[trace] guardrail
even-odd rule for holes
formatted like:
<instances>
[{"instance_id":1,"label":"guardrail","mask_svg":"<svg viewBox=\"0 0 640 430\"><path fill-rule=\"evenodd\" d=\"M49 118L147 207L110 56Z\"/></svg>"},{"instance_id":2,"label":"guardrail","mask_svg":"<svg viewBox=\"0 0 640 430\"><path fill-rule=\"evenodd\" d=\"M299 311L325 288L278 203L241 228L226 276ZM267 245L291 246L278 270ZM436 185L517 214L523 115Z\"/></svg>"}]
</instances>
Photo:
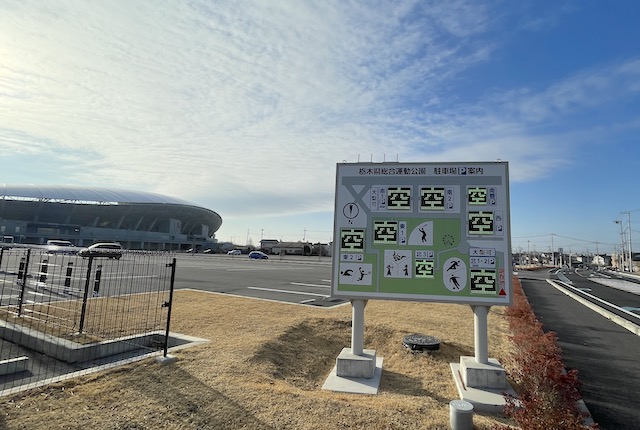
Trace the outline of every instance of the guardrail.
<instances>
[{"instance_id":1,"label":"guardrail","mask_svg":"<svg viewBox=\"0 0 640 430\"><path fill-rule=\"evenodd\" d=\"M176 261L172 254L145 252L125 251L120 259L96 257L82 258L76 255L52 254L37 248L0 249L0 392L5 393L13 388L44 380L51 380L75 371L137 355L162 350L166 357L169 341L169 326Z\"/></svg>"}]
</instances>

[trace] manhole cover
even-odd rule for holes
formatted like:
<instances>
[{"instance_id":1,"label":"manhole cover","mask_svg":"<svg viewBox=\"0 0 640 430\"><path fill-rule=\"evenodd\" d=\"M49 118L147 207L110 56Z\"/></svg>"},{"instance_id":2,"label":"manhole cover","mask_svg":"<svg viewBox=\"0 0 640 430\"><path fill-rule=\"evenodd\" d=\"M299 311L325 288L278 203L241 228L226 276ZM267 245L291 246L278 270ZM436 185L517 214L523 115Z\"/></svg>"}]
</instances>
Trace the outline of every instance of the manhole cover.
<instances>
[{"instance_id":1,"label":"manhole cover","mask_svg":"<svg viewBox=\"0 0 640 430\"><path fill-rule=\"evenodd\" d=\"M413 334L403 337L403 345L413 351L418 350L438 350L440 346L440 340L436 337L420 334Z\"/></svg>"}]
</instances>

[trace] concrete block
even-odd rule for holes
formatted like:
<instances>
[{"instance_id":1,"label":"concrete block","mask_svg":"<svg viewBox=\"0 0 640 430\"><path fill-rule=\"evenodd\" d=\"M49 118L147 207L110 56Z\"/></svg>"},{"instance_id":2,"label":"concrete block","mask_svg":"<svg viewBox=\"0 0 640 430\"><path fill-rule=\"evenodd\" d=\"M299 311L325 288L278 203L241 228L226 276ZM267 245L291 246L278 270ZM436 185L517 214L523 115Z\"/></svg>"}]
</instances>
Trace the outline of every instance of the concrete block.
<instances>
[{"instance_id":1,"label":"concrete block","mask_svg":"<svg viewBox=\"0 0 640 430\"><path fill-rule=\"evenodd\" d=\"M518 395L510 385L507 389L498 389L478 388L468 387L463 381L461 367L459 363L450 363L451 368L456 386L461 399L472 404L476 412L496 414L502 413L507 402L506 398L507 394L514 397Z\"/></svg>"},{"instance_id":2,"label":"concrete block","mask_svg":"<svg viewBox=\"0 0 640 430\"><path fill-rule=\"evenodd\" d=\"M376 354L375 350L363 350L363 355L357 355L353 354L351 348L343 348L343 349L336 360L336 368L337 376L351 378L373 378L376 367Z\"/></svg>"},{"instance_id":3,"label":"concrete block","mask_svg":"<svg viewBox=\"0 0 640 430\"><path fill-rule=\"evenodd\" d=\"M155 358L155 362L160 364L163 365L172 364L176 362L178 358L170 354L165 355L167 356L162 355Z\"/></svg>"},{"instance_id":4,"label":"concrete block","mask_svg":"<svg viewBox=\"0 0 640 430\"><path fill-rule=\"evenodd\" d=\"M26 370L28 365L29 360L27 356L23 356L14 358L0 361L0 375L8 375Z\"/></svg>"},{"instance_id":5,"label":"concrete block","mask_svg":"<svg viewBox=\"0 0 640 430\"><path fill-rule=\"evenodd\" d=\"M337 376L336 371L337 366L334 366L322 387L323 390L347 393L373 395L377 395L381 379L383 362L383 357L376 357L376 363L375 372L373 378L350 378Z\"/></svg>"},{"instance_id":6,"label":"concrete block","mask_svg":"<svg viewBox=\"0 0 640 430\"><path fill-rule=\"evenodd\" d=\"M460 357L460 368L464 383L467 387L476 388L483 388L500 390L504 390L508 388L508 384L505 370L498 361L492 358L488 359L489 363L477 363L474 357L466 356Z\"/></svg>"}]
</instances>

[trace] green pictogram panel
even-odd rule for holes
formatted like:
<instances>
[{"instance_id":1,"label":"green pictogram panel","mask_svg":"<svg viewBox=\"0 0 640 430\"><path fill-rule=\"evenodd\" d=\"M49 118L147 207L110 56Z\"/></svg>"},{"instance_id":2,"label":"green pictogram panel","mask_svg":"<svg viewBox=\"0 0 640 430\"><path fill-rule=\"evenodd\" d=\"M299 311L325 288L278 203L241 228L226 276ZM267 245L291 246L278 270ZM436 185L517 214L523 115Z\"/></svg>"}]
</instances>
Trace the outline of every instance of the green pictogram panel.
<instances>
[{"instance_id":1,"label":"green pictogram panel","mask_svg":"<svg viewBox=\"0 0 640 430\"><path fill-rule=\"evenodd\" d=\"M489 269L471 269L470 273L471 281L471 292L479 294L496 294L496 287L497 275L495 270Z\"/></svg>"},{"instance_id":2,"label":"green pictogram panel","mask_svg":"<svg viewBox=\"0 0 640 430\"><path fill-rule=\"evenodd\" d=\"M468 217L468 233L471 235L492 235L494 232L494 217L493 212L471 211Z\"/></svg>"},{"instance_id":3,"label":"green pictogram panel","mask_svg":"<svg viewBox=\"0 0 640 430\"><path fill-rule=\"evenodd\" d=\"M416 259L415 266L415 278L423 278L434 279L434 261Z\"/></svg>"},{"instance_id":4,"label":"green pictogram panel","mask_svg":"<svg viewBox=\"0 0 640 430\"><path fill-rule=\"evenodd\" d=\"M364 251L365 233L365 229L344 229L339 233L341 234L340 239L341 246L340 247L341 252L360 252Z\"/></svg>"},{"instance_id":5,"label":"green pictogram panel","mask_svg":"<svg viewBox=\"0 0 640 430\"><path fill-rule=\"evenodd\" d=\"M444 187L425 187L420 189L420 209L423 211L444 211L445 207L445 191Z\"/></svg>"},{"instance_id":6,"label":"green pictogram panel","mask_svg":"<svg viewBox=\"0 0 640 430\"><path fill-rule=\"evenodd\" d=\"M396 244L398 240L398 221L382 220L374 221L373 226L373 240L374 244Z\"/></svg>"},{"instance_id":7,"label":"green pictogram panel","mask_svg":"<svg viewBox=\"0 0 640 430\"><path fill-rule=\"evenodd\" d=\"M472 187L474 188L469 188L467 193L468 197L468 203L471 205L486 205L488 201L488 196L487 189L483 187Z\"/></svg>"},{"instance_id":8,"label":"green pictogram panel","mask_svg":"<svg viewBox=\"0 0 640 430\"><path fill-rule=\"evenodd\" d=\"M390 210L411 210L411 187L390 187L387 191L387 208Z\"/></svg>"}]
</instances>

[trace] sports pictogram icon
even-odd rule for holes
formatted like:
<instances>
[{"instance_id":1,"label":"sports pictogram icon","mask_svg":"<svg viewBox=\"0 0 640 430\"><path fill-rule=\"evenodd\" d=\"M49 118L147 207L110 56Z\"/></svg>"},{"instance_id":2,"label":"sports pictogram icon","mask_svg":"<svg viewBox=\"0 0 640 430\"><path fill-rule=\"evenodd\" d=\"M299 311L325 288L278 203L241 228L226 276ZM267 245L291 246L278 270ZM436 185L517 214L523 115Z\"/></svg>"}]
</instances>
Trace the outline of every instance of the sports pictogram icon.
<instances>
[{"instance_id":1,"label":"sports pictogram icon","mask_svg":"<svg viewBox=\"0 0 640 430\"><path fill-rule=\"evenodd\" d=\"M465 289L467 282L467 267L465 263L461 258L453 257L446 260L443 266L442 274L445 287L452 292L460 292Z\"/></svg>"}]
</instances>

